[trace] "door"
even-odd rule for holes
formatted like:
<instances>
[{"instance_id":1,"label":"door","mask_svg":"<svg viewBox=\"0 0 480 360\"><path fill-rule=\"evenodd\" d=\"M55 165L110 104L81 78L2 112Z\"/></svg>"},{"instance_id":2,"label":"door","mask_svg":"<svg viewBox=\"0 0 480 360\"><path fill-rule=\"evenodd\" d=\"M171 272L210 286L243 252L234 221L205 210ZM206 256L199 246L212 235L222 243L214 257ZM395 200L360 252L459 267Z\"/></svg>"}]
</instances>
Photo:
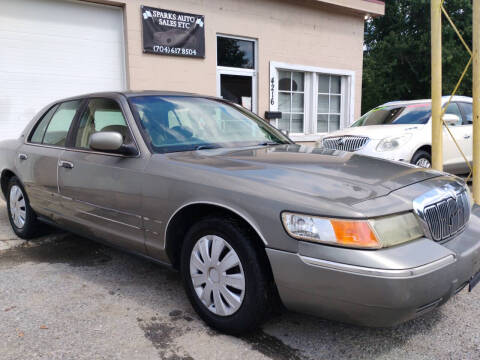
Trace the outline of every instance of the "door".
<instances>
[{"instance_id":1,"label":"door","mask_svg":"<svg viewBox=\"0 0 480 360\"><path fill-rule=\"evenodd\" d=\"M86 1L30 0L0 1L0 140L17 137L32 117L47 104L59 99L91 92L122 90L126 88L126 76L124 54L123 8L119 7L94 4Z\"/></svg>"},{"instance_id":2,"label":"door","mask_svg":"<svg viewBox=\"0 0 480 360\"><path fill-rule=\"evenodd\" d=\"M256 69L257 57L256 40L247 38L237 37L222 35L217 35L217 96L229 100L242 106L253 112L257 112L257 74Z\"/></svg>"},{"instance_id":3,"label":"door","mask_svg":"<svg viewBox=\"0 0 480 360\"><path fill-rule=\"evenodd\" d=\"M16 161L19 175L23 182L32 207L37 213L44 215L55 220L61 213L61 206L58 194L57 173L57 165L59 157L64 150L65 143L72 124L77 112L82 104L80 100L66 102L56 105L49 109L37 124L24 145L19 148Z\"/></svg>"},{"instance_id":4,"label":"door","mask_svg":"<svg viewBox=\"0 0 480 360\"><path fill-rule=\"evenodd\" d=\"M141 212L141 176L147 161L139 154L135 156L126 156L116 153L104 153L91 150L88 145L91 134L104 131L114 131L120 133L124 139L124 143L136 144L121 107L114 99L104 98L89 99L82 115L78 119L67 148L59 160L58 174L59 178L59 188L64 209L64 223L89 237L101 239L135 252L144 253L145 250Z\"/></svg>"},{"instance_id":5,"label":"door","mask_svg":"<svg viewBox=\"0 0 480 360\"><path fill-rule=\"evenodd\" d=\"M471 130L472 132L471 125L464 125L463 120L463 116L457 103L450 103L445 113L448 114L453 114L458 116L459 120L455 125L450 125L449 129L462 151L467 156L467 160L471 161ZM448 130L444 126L443 131L443 139L444 147L443 149L444 165L444 170L453 173L468 172L468 167L461 153L458 149Z\"/></svg>"},{"instance_id":6,"label":"door","mask_svg":"<svg viewBox=\"0 0 480 360\"><path fill-rule=\"evenodd\" d=\"M465 130L463 134L463 137L465 145L465 153L471 165L472 164L473 156L473 107L472 109L473 103L459 102L458 104L462 113L463 121L463 125L462 125ZM470 169L465 168L466 172L470 172Z\"/></svg>"}]
</instances>

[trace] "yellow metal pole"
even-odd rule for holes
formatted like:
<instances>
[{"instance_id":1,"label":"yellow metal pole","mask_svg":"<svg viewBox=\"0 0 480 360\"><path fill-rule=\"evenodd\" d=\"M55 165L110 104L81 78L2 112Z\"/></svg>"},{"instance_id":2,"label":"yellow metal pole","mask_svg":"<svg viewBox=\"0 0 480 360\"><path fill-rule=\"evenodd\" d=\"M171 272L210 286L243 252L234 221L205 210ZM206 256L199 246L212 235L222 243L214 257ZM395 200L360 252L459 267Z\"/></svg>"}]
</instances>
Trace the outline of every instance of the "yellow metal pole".
<instances>
[{"instance_id":1,"label":"yellow metal pole","mask_svg":"<svg viewBox=\"0 0 480 360\"><path fill-rule=\"evenodd\" d=\"M473 101L473 196L476 204L480 204L480 0L473 0L473 56L473 89L472 93Z\"/></svg>"},{"instance_id":2,"label":"yellow metal pole","mask_svg":"<svg viewBox=\"0 0 480 360\"><path fill-rule=\"evenodd\" d=\"M431 69L432 113L432 167L437 170L442 171L443 169L443 126L441 118L442 104L442 36L441 2L443 0L431 0Z\"/></svg>"}]
</instances>

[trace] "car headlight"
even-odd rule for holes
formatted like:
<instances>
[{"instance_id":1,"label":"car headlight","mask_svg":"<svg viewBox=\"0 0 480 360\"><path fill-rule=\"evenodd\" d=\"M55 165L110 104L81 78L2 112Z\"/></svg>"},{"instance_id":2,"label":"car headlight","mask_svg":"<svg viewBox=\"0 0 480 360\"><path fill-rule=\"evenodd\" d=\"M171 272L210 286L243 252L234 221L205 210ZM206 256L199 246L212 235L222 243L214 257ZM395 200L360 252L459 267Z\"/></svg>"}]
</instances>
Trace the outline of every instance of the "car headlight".
<instances>
[{"instance_id":1,"label":"car headlight","mask_svg":"<svg viewBox=\"0 0 480 360\"><path fill-rule=\"evenodd\" d=\"M424 236L423 231L417 219L413 213L407 213L366 220L356 220L325 218L316 216L286 212L282 212L282 222L288 234L293 237L302 240L340 246L371 249L377 249L392 246L414 240Z\"/></svg>"},{"instance_id":2,"label":"car headlight","mask_svg":"<svg viewBox=\"0 0 480 360\"><path fill-rule=\"evenodd\" d=\"M380 141L376 148L376 151L381 152L394 150L402 146L408 142L411 138L413 134L403 134L405 135L384 138Z\"/></svg>"}]
</instances>

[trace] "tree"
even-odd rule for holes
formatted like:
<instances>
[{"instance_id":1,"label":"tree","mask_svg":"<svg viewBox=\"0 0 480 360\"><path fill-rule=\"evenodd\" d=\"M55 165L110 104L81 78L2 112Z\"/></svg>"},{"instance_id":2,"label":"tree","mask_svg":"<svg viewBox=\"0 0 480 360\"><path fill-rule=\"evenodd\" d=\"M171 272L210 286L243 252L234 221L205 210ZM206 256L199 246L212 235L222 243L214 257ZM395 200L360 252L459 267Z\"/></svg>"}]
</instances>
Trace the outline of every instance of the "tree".
<instances>
[{"instance_id":1,"label":"tree","mask_svg":"<svg viewBox=\"0 0 480 360\"><path fill-rule=\"evenodd\" d=\"M418 99L431 97L430 1L426 0L387 0L386 5L386 11L385 16L367 20L365 27L364 66L362 112L366 112L372 108L388 101ZM442 56L443 70L443 93L448 96L453 90L463 70L469 59L469 55L445 17L443 17L443 52ZM471 46L472 32L472 0L445 0L445 8L458 28L468 45ZM457 93L461 95L471 96L472 82L472 73L470 69Z\"/></svg>"}]
</instances>

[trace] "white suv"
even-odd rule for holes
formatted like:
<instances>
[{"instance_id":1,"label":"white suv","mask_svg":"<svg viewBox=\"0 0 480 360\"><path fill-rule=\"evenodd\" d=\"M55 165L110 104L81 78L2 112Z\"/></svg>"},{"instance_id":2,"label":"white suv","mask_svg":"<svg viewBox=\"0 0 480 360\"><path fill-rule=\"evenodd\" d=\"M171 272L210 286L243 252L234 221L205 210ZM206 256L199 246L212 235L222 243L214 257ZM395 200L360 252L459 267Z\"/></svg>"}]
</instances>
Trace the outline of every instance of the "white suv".
<instances>
[{"instance_id":1,"label":"white suv","mask_svg":"<svg viewBox=\"0 0 480 360\"><path fill-rule=\"evenodd\" d=\"M424 167L431 167L431 100L417 100L413 101L399 101L386 103L368 112L348 128L328 134L319 141L318 146L329 149L356 152L360 154L392 160L407 162ZM444 120L469 161L472 161L472 97L454 96L444 115ZM443 149L444 170L453 173L466 173L470 170L445 127L443 131ZM449 97L442 97L443 106L448 102Z\"/></svg>"}]
</instances>

